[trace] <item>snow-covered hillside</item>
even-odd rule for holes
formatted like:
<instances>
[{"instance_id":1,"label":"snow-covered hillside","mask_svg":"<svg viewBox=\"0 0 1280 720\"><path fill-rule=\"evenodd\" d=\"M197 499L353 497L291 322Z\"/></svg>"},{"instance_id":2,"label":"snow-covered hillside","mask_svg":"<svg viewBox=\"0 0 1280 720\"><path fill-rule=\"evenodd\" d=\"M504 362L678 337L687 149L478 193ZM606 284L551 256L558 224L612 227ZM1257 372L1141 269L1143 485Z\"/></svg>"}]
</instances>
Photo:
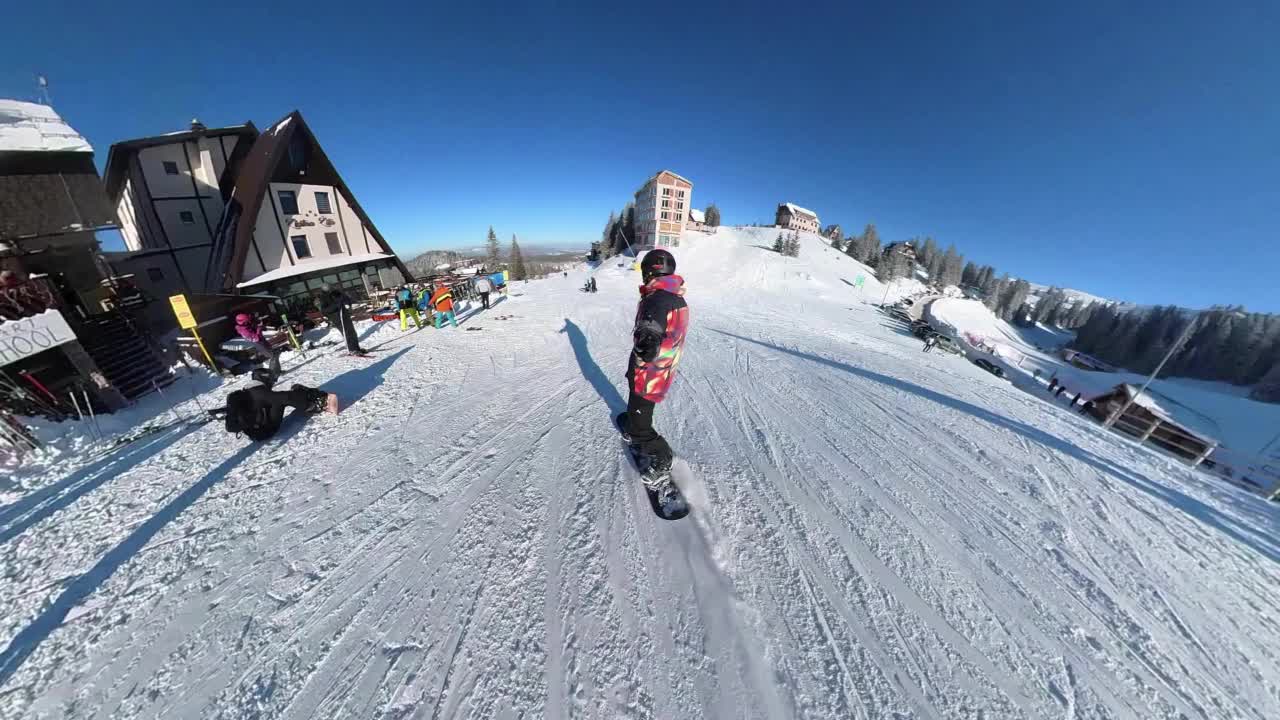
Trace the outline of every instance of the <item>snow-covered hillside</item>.
<instances>
[{"instance_id":1,"label":"snow-covered hillside","mask_svg":"<svg viewBox=\"0 0 1280 720\"><path fill-rule=\"evenodd\" d=\"M679 378L656 420L680 456L676 476L696 506L689 518L671 523L655 519L609 420L620 404L638 279L625 261L598 268L599 294L581 294L582 273L519 285L488 314L463 313L463 328L400 333L397 326L365 327L372 362L321 351L290 360L285 380L335 389L348 404L341 416L289 420L278 437L256 446L213 425L164 431L85 465L62 460L22 479L21 497L1 507L0 717L562 718L1047 718L1264 718L1280 716L1280 675L1276 661L1280 528L1275 508L1103 432L1078 416L1034 399L956 357L929 353L870 306L884 290L862 267L808 235L796 260L772 254L770 232L721 229L714 237L688 232L677 252L693 317ZM199 398L207 408L227 393L224 385Z\"/></svg>"}]
</instances>

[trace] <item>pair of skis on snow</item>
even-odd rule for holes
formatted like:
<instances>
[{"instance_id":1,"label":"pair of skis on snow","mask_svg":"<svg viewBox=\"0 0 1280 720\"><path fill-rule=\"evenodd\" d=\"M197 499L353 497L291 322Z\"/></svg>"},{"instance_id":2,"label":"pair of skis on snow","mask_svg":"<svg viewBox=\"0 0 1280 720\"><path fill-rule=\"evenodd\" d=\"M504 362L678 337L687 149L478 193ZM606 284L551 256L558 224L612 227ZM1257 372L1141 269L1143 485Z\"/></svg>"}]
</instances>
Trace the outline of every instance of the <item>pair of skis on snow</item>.
<instances>
[{"instance_id":1,"label":"pair of skis on snow","mask_svg":"<svg viewBox=\"0 0 1280 720\"><path fill-rule=\"evenodd\" d=\"M626 417L624 413L614 417L614 425L621 435L627 455L639 475L653 510L658 517L668 520L677 520L687 516L691 509L690 504L674 481L670 467L664 471L657 471L652 466L652 458L628 441L621 420Z\"/></svg>"}]
</instances>

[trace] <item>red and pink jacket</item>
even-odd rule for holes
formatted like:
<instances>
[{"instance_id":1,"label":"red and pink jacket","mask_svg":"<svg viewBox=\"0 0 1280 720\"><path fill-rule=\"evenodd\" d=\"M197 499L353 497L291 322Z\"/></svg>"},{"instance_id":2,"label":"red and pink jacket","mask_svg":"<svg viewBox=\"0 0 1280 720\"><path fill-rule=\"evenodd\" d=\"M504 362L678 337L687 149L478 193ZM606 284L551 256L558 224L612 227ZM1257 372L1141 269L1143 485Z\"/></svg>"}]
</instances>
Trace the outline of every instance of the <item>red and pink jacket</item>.
<instances>
[{"instance_id":1,"label":"red and pink jacket","mask_svg":"<svg viewBox=\"0 0 1280 720\"><path fill-rule=\"evenodd\" d=\"M675 378L675 370L680 358L689 322L689 309L684 299L684 281L678 274L654 278L640 288L641 299L638 305L634 333L634 345L629 373L633 391L651 402L658 403L664 399Z\"/></svg>"}]
</instances>

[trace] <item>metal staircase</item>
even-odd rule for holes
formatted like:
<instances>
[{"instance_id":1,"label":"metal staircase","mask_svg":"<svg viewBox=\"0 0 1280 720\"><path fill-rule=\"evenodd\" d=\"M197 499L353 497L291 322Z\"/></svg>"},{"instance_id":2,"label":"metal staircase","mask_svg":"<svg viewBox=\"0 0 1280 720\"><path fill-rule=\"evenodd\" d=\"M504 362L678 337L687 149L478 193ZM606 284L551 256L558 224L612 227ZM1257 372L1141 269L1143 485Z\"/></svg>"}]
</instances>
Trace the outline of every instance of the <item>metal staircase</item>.
<instances>
[{"instance_id":1,"label":"metal staircase","mask_svg":"<svg viewBox=\"0 0 1280 720\"><path fill-rule=\"evenodd\" d=\"M157 386L164 387L173 382L174 378L155 350L127 316L120 312L110 312L83 320L78 334L82 345L111 384L130 401L152 391Z\"/></svg>"}]
</instances>

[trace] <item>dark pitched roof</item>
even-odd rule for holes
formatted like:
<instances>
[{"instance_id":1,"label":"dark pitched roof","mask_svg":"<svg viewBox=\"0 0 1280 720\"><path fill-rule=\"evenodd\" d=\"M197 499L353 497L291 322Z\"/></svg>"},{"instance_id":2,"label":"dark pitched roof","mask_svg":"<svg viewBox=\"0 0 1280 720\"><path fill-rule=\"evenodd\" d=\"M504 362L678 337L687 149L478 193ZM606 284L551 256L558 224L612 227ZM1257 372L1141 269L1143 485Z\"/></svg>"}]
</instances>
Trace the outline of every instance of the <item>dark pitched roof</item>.
<instances>
[{"instance_id":1,"label":"dark pitched roof","mask_svg":"<svg viewBox=\"0 0 1280 720\"><path fill-rule=\"evenodd\" d=\"M128 170L129 161L140 149L177 143L202 137L217 137L239 135L251 140L257 136L258 131L251 121L247 121L242 125L208 129L198 129L117 142L110 147L104 173L103 181L109 199L114 203L118 202Z\"/></svg>"},{"instance_id":2,"label":"dark pitched roof","mask_svg":"<svg viewBox=\"0 0 1280 720\"><path fill-rule=\"evenodd\" d=\"M105 195L93 162L92 152L8 152L0 160L0 239L48 236L116 225L115 212Z\"/></svg>"},{"instance_id":3,"label":"dark pitched roof","mask_svg":"<svg viewBox=\"0 0 1280 720\"><path fill-rule=\"evenodd\" d=\"M297 174L283 163L290 156L291 143L299 142L305 158L306 179L313 182L319 180L332 185L340 192L384 252L395 257L395 262L405 277L413 277L359 204L326 155L299 111L295 110L260 134L240 164L233 191L217 230L205 284L209 291L225 290L233 292L242 279L244 264L252 241L255 221L271 181L297 180ZM299 162L297 157L290 162Z\"/></svg>"}]
</instances>

